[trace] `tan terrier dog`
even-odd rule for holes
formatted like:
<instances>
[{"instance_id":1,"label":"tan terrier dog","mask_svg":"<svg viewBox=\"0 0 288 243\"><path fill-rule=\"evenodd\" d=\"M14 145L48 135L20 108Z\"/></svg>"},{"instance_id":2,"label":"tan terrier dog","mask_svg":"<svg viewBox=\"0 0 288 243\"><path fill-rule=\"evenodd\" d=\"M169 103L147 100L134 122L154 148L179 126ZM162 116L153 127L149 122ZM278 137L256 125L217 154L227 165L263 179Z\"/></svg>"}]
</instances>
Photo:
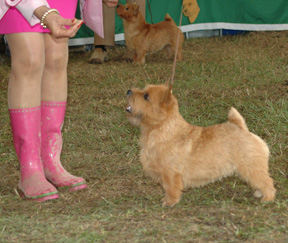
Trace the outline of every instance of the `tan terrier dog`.
<instances>
[{"instance_id":1,"label":"tan terrier dog","mask_svg":"<svg viewBox=\"0 0 288 243\"><path fill-rule=\"evenodd\" d=\"M135 4L130 4L122 5L120 4L117 8L117 14L123 19L125 42L128 51L132 54L134 62L142 64L145 63L145 55L151 53L166 49L169 58L173 56L175 52L178 35L179 39L177 60L182 60L182 47L184 39L184 36L182 32L177 26L171 17L167 13L164 21L154 24L148 24L139 10L139 6ZM181 35L179 36L179 30Z\"/></svg>"},{"instance_id":2,"label":"tan terrier dog","mask_svg":"<svg viewBox=\"0 0 288 243\"><path fill-rule=\"evenodd\" d=\"M231 108L228 117L228 122L208 127L201 127L188 124L179 113L178 104L177 100L171 91L171 86L165 85L149 85L143 90L134 89L128 90L127 95L128 105L126 108L128 118L132 124L141 126L140 147L141 147L140 158L143 170L164 188L165 194L162 206L173 206L180 201L182 190L188 187L197 187L202 186L228 176L235 174L251 185L255 191L254 197L262 197L262 201L274 201L276 191L268 171L269 149L265 142L259 137L249 131L243 118L235 108Z\"/></svg>"}]
</instances>

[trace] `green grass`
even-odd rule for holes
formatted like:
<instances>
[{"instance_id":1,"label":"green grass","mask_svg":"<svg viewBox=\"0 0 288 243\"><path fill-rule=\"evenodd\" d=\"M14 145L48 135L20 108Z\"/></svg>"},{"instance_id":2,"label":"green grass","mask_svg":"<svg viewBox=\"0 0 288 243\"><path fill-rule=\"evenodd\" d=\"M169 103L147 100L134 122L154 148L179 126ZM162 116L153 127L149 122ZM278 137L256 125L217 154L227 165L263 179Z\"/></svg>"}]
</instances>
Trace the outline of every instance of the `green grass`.
<instances>
[{"instance_id":1,"label":"green grass","mask_svg":"<svg viewBox=\"0 0 288 243\"><path fill-rule=\"evenodd\" d=\"M173 208L162 208L160 202L163 195L162 189L143 174L140 162L138 145L139 129L128 122L125 115L126 91L133 87L143 88L147 84L162 84L172 75L172 61L165 59L162 52L147 57L145 65L134 65L120 60L124 52L124 47L117 47L109 51L110 62L100 65L87 64L91 53L71 53L68 68L69 87L68 104L63 133L64 141L62 157L62 163L68 171L76 175L85 177L89 186L89 190L73 193L61 192L58 200L42 203L24 200L18 197L16 190L19 177L19 165L14 151L6 99L10 65L10 60L6 57L5 65L0 67L0 125L0 242L251 242L286 242L288 238L288 128L288 76L288 43L287 32L258 32L241 36L217 38L194 39L186 40L184 44L184 61L177 63L175 81L173 92L178 98L181 113L187 121L196 125L206 126L226 121L228 110L232 106L238 109L245 118L250 130L262 137L268 143L271 152L270 171L277 189L276 202L264 204L253 198L253 190L238 178L228 178L201 188L189 189L184 192L181 202Z\"/></svg>"}]
</instances>

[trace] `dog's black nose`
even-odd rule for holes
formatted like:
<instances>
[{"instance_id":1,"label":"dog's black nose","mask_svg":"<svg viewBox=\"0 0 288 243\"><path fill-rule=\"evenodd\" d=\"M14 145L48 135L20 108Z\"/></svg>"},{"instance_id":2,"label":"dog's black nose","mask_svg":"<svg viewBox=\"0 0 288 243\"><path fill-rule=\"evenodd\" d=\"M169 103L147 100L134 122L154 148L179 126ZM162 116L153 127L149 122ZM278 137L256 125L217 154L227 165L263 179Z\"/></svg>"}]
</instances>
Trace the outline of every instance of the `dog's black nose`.
<instances>
[{"instance_id":1,"label":"dog's black nose","mask_svg":"<svg viewBox=\"0 0 288 243\"><path fill-rule=\"evenodd\" d=\"M132 90L128 90L127 92L127 96L133 95L132 94Z\"/></svg>"}]
</instances>

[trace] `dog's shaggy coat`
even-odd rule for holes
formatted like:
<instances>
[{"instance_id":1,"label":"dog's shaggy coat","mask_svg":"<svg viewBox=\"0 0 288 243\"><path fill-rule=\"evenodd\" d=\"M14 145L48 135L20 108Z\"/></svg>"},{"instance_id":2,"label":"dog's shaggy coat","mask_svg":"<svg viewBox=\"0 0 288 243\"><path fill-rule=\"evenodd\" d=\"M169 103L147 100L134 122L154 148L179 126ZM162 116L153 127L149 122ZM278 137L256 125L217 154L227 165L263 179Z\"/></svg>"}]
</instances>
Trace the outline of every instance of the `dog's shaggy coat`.
<instances>
[{"instance_id":1,"label":"dog's shaggy coat","mask_svg":"<svg viewBox=\"0 0 288 243\"><path fill-rule=\"evenodd\" d=\"M229 113L227 122L208 127L201 127L188 124L179 113L178 104L177 100L171 91L171 87L164 85L149 85L144 90L132 89L127 92L128 105L126 108L128 118L130 122L141 127L140 148L141 146L140 158L145 172L155 180L161 184L165 191L165 196L163 199L163 206L173 206L180 201L182 190L188 187L198 187L222 178L235 174L241 177L245 181L255 190L254 197L262 197L262 201L273 201L275 196L276 191L268 171L269 149L265 142L259 137L249 131L243 118L235 108L231 108Z\"/></svg>"},{"instance_id":2,"label":"dog's shaggy coat","mask_svg":"<svg viewBox=\"0 0 288 243\"><path fill-rule=\"evenodd\" d=\"M167 13L164 21L154 24L148 24L139 10L139 6L135 4L130 4L122 5L120 4L117 8L117 14L123 19L125 42L128 53L133 56L134 62L142 64L145 63L145 55L151 53L166 49L169 58L174 56L177 43L177 38L179 38L178 52L177 56L177 60L183 60L182 51L182 47L184 39L184 36L182 32L177 26L171 17Z\"/></svg>"}]
</instances>

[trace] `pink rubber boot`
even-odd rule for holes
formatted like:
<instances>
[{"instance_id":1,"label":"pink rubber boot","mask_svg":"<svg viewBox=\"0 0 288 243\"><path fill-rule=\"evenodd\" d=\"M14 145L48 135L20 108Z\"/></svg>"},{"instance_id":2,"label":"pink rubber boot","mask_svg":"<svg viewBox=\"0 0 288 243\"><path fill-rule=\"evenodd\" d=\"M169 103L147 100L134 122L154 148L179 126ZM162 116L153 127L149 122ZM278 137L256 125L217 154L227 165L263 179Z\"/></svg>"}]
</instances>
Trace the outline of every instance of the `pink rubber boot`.
<instances>
[{"instance_id":1,"label":"pink rubber boot","mask_svg":"<svg viewBox=\"0 0 288 243\"><path fill-rule=\"evenodd\" d=\"M46 180L43 169L40 157L41 126L40 128L41 117L40 106L26 109L9 109L10 115L11 124L13 135L14 144L17 156L20 162L20 169L21 175L20 179L19 188L23 193L25 197L29 199L33 199L37 201L44 201L58 198L58 193L56 188Z\"/></svg>"},{"instance_id":2,"label":"pink rubber boot","mask_svg":"<svg viewBox=\"0 0 288 243\"><path fill-rule=\"evenodd\" d=\"M87 187L86 182L83 178L77 177L72 175L65 170L61 164L60 159L62 148L62 137L61 130L65 115L66 102L41 102L41 116L42 120L41 133L42 140L41 141L41 156L45 175L48 180L58 188L69 188L69 191L74 191L85 188Z\"/></svg>"}]
</instances>

